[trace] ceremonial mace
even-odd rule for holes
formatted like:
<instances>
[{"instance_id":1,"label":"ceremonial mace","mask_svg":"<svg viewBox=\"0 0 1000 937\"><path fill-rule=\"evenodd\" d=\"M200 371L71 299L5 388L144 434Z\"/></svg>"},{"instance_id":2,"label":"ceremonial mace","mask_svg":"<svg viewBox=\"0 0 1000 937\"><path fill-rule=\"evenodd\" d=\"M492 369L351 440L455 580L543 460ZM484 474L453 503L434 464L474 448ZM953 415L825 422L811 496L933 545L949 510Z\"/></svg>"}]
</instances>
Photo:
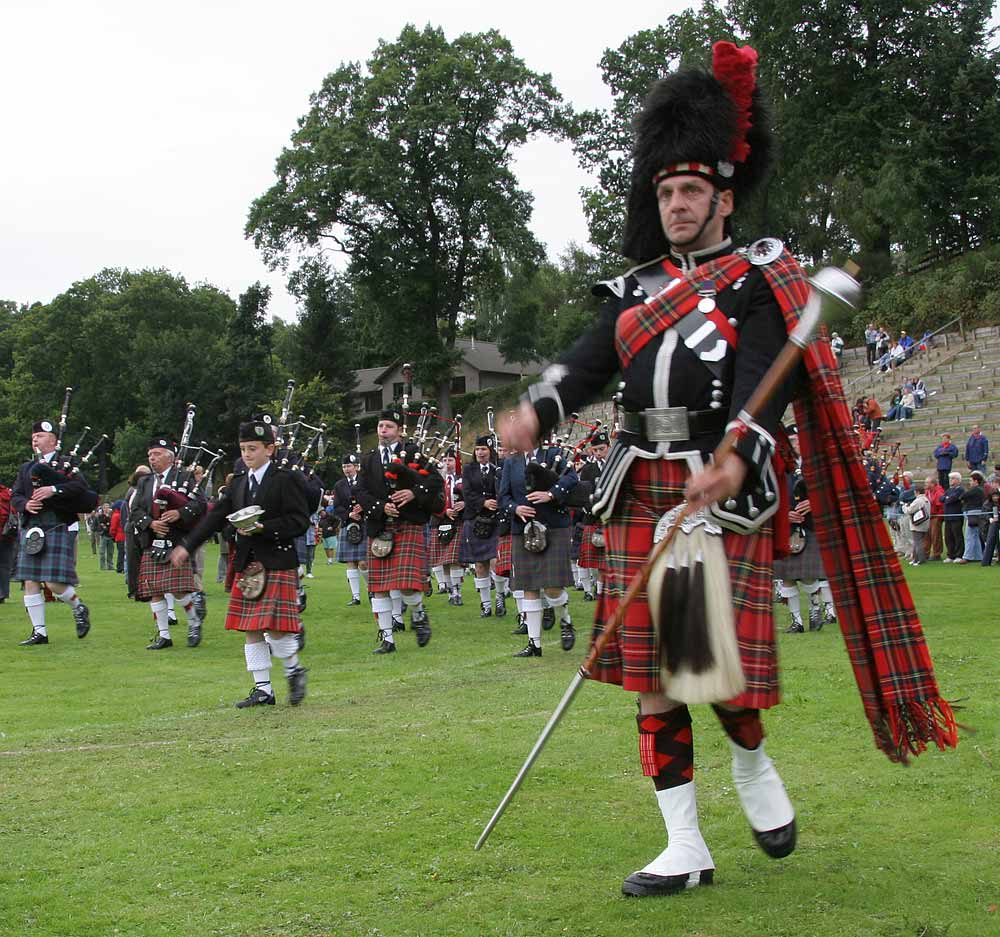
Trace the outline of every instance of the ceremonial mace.
<instances>
[{"instance_id":1,"label":"ceremonial mace","mask_svg":"<svg viewBox=\"0 0 1000 937\"><path fill-rule=\"evenodd\" d=\"M805 349L825 312L838 305L854 308L860 296L860 286L855 277L859 268L849 261L843 270L831 267L822 269L809 280L812 290L799 322L740 413L739 422L744 427L756 417L797 366ZM482 847L515 795L550 737L612 637L619 630L629 606L646 587L653 567L671 543L684 520L698 509L698 505L688 502L667 533L654 547L643 566L633 578L614 615L595 642L588 656L577 672L514 780L478 839L475 850ZM725 435L713 455L713 463L718 464L731 454L742 433L741 427L736 427Z\"/></svg>"}]
</instances>

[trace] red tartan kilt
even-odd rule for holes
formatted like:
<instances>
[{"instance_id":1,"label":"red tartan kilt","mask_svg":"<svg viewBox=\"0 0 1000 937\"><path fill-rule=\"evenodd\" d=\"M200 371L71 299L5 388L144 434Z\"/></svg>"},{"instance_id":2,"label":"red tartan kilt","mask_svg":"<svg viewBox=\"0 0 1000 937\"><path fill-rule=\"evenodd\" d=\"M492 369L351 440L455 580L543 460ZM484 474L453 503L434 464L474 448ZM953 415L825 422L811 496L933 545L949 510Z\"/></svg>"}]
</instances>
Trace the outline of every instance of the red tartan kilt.
<instances>
[{"instance_id":1,"label":"red tartan kilt","mask_svg":"<svg viewBox=\"0 0 1000 937\"><path fill-rule=\"evenodd\" d=\"M595 547L591 541L591 536L600 528L596 525L587 524L583 529L579 554L577 565L582 568L593 569L599 569L606 550Z\"/></svg>"},{"instance_id":2,"label":"red tartan kilt","mask_svg":"<svg viewBox=\"0 0 1000 937\"><path fill-rule=\"evenodd\" d=\"M367 587L374 593L387 592L391 589L423 591L426 583L426 568L427 550L423 526L397 522L393 527L394 533L393 549L387 557L379 558L372 555L369 542ZM456 555L461 536L457 533L453 541L456 545ZM432 541L435 535L432 529L431 533Z\"/></svg>"},{"instance_id":3,"label":"red tartan kilt","mask_svg":"<svg viewBox=\"0 0 1000 937\"><path fill-rule=\"evenodd\" d=\"M442 544L438 538L437 527L430 526L429 543L429 560L431 568L438 566L461 565L460 556L463 532L463 524L460 520L451 522L456 532L450 541L446 544Z\"/></svg>"},{"instance_id":4,"label":"red tartan kilt","mask_svg":"<svg viewBox=\"0 0 1000 937\"><path fill-rule=\"evenodd\" d=\"M296 569L288 570L267 570L267 583L263 594L257 599L252 600L245 598L235 582L230 593L230 601L225 623L226 630L249 631L301 632L301 626L298 608L298 574Z\"/></svg>"},{"instance_id":5,"label":"red tartan kilt","mask_svg":"<svg viewBox=\"0 0 1000 937\"><path fill-rule=\"evenodd\" d=\"M507 534L498 537L497 546L497 555L495 563L495 570L497 575L502 577L510 575L512 568L512 548L511 535Z\"/></svg>"},{"instance_id":6,"label":"red tartan kilt","mask_svg":"<svg viewBox=\"0 0 1000 937\"><path fill-rule=\"evenodd\" d=\"M192 566L190 562L185 563L178 569L170 563L160 564L153 561L149 553L143 552L141 556L136 595L139 600L148 601L155 595L171 594L180 597L195 591Z\"/></svg>"},{"instance_id":7,"label":"red tartan kilt","mask_svg":"<svg viewBox=\"0 0 1000 937\"><path fill-rule=\"evenodd\" d=\"M684 461L635 459L619 494L614 511L605 528L606 548L603 566L604 590L597 604L592 643L601 632L603 624L611 619L624 592L650 552L655 525L660 516L681 501L688 470ZM758 533L747 536L725 531L724 540L729 563L737 637L747 686L745 691L731 703L740 707L769 708L779 701L778 670L772 610L772 580L773 540L769 524ZM658 657L646 593L642 592L627 610L621 631L610 640L592 674L594 679L623 686L624 690L638 692L661 692Z\"/></svg>"}]
</instances>

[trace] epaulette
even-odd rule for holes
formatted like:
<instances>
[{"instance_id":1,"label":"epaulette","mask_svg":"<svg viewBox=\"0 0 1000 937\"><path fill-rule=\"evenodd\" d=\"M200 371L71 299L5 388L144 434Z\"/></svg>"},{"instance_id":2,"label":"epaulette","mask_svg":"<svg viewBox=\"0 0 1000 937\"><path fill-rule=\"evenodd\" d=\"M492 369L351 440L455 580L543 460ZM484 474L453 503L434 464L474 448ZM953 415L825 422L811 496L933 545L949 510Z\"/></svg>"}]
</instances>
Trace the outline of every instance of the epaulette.
<instances>
[{"instance_id":1,"label":"epaulette","mask_svg":"<svg viewBox=\"0 0 1000 937\"><path fill-rule=\"evenodd\" d=\"M745 256L750 263L755 266L764 266L774 262L784 253L785 247L781 240L771 237L765 237L754 242L745 249Z\"/></svg>"},{"instance_id":2,"label":"epaulette","mask_svg":"<svg viewBox=\"0 0 1000 937\"><path fill-rule=\"evenodd\" d=\"M659 257L645 263L634 266L618 277L598 282L592 288L592 295L597 296L623 298L625 294L627 279L638 271L648 267L658 265L668 255L664 254Z\"/></svg>"}]
</instances>

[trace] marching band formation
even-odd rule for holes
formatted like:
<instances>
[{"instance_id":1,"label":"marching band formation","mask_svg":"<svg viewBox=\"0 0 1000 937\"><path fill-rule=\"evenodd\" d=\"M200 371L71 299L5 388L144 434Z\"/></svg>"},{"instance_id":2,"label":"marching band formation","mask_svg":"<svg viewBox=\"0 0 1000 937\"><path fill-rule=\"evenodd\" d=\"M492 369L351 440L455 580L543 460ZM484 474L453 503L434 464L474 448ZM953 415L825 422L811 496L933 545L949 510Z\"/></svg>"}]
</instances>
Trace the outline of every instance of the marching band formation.
<instances>
[{"instance_id":1,"label":"marching band formation","mask_svg":"<svg viewBox=\"0 0 1000 937\"><path fill-rule=\"evenodd\" d=\"M280 659L292 706L305 698L302 564L310 515L323 510L338 519L352 607L367 591L378 629L375 655L395 654L407 606L418 649L430 643L432 578L452 605L462 606L462 577L471 568L481 618L506 616L509 590L518 610L514 634L527 637L518 659L543 655L543 632L560 625L560 647L569 652L577 641L566 590L575 586L596 603L590 655L576 677L613 683L638 696L638 750L666 828L667 848L623 881L627 896L667 895L712 882L716 865L698 824L691 705L710 703L731 748L733 784L754 840L769 857L783 858L796 846L796 812L766 749L761 713L780 701L773 602L777 574L797 631L804 630L796 582L810 594L812 631L835 619L841 627L875 743L892 761L904 762L929 744L956 745L954 715L939 694L920 625L862 465L830 344L811 340L824 301L850 302L858 285L846 272L825 270L809 280L781 242L771 237L737 249L731 239L731 217L766 177L771 142L752 49L716 43L711 72L686 68L656 83L638 119L623 253L640 265L594 288L606 303L592 326L531 388L520 405L463 452L461 416L446 420L426 405L411 414L408 397L379 414L376 447L342 456L343 477L327 497L309 462L313 448L322 454L324 428L289 419L292 381L279 420L258 413L239 426L240 457L217 499L208 501L211 471L222 455L191 444L194 408L189 408L180 443L161 433L149 439L149 473L138 480L127 505L129 595L149 605L157 626L150 651L171 647L169 595L187 616L189 646L201 642L204 608L191 560L215 533L230 541L226 629L243 632L245 661L254 683L239 708L276 704L270 661ZM17 569L33 631L26 644L47 644L43 587L72 608L79 638L90 629L89 611L76 594L74 546L77 515L94 509L98 498L80 471L89 457L61 456L69 393L57 428L43 420L32 427L33 459L20 468L12 502L22 519ZM620 375L611 432L570 413L601 394ZM543 735L482 838L487 836L547 736ZM795 401L796 428L780 425L790 399ZM549 733L576 691L571 687L545 732ZM300 453L295 442L302 430L314 433ZM199 457L213 458L199 476Z\"/></svg>"}]
</instances>

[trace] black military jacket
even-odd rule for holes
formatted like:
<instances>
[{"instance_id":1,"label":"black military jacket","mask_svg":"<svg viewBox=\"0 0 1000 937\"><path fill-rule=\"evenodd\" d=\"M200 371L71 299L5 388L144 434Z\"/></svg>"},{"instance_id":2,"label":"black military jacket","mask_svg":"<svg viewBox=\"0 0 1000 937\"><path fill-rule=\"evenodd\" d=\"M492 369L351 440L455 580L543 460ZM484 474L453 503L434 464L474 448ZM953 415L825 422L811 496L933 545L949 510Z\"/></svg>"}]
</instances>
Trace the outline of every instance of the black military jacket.
<instances>
[{"instance_id":1,"label":"black military jacket","mask_svg":"<svg viewBox=\"0 0 1000 937\"><path fill-rule=\"evenodd\" d=\"M495 465L487 462L485 475L478 462L474 461L463 466L461 493L465 505L464 516L468 519L474 519L485 511L484 502L491 499L499 500L500 472Z\"/></svg>"},{"instance_id":2,"label":"black military jacket","mask_svg":"<svg viewBox=\"0 0 1000 937\"><path fill-rule=\"evenodd\" d=\"M135 491L130 503L127 535L134 537L139 550L148 550L153 539L160 537L149 527L153 520L152 511L154 496L155 475L151 473L140 477L137 481ZM206 499L200 495L192 499L187 506L180 510L180 519L170 526L165 538L175 543L179 542L184 533L190 530L206 511ZM164 485L171 485L178 475L178 468L172 465L162 480Z\"/></svg>"},{"instance_id":3,"label":"black military jacket","mask_svg":"<svg viewBox=\"0 0 1000 937\"><path fill-rule=\"evenodd\" d=\"M77 514L93 509L97 497L82 474L78 474L57 483L58 492L45 500L43 510L37 514L26 514L25 504L31 499L34 489L31 478L32 470L37 460L32 460L21 465L11 492L11 508L20 515L25 526L33 526L40 522L42 527L55 524L72 524L78 521ZM89 508L84 508L83 503L90 500L94 502Z\"/></svg>"},{"instance_id":4,"label":"black military jacket","mask_svg":"<svg viewBox=\"0 0 1000 937\"><path fill-rule=\"evenodd\" d=\"M340 520L342 525L346 525L352 522L350 512L357 499L359 487L356 475L354 486L346 476L337 481L334 487L334 515Z\"/></svg>"},{"instance_id":5,"label":"black military jacket","mask_svg":"<svg viewBox=\"0 0 1000 937\"><path fill-rule=\"evenodd\" d=\"M265 509L259 520L264 530L252 535L237 534L235 542L234 570L241 571L253 560L259 561L268 570L296 569L298 562L294 542L296 537L305 534L309 526L310 508L304 487L291 470L279 468L272 462L258 488L255 499L251 501L249 494L248 475L245 471L237 474L222 496L191 533L182 539L181 544L191 553L226 525L228 515L254 503Z\"/></svg>"}]
</instances>

